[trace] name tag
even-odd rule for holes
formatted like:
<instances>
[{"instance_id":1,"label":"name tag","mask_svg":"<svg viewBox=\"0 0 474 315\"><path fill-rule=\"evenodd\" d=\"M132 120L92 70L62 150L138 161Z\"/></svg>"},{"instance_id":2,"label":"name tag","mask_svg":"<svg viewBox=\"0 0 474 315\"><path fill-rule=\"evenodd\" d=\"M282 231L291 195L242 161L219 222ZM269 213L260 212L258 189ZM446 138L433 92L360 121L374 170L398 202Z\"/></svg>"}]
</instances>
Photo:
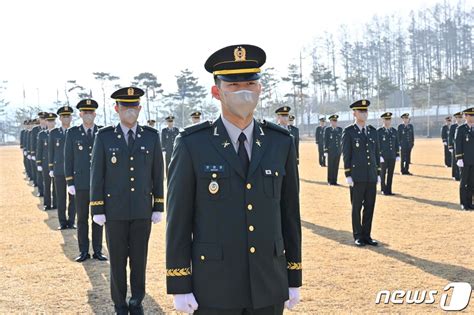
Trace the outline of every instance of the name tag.
<instances>
[{"instance_id":1,"label":"name tag","mask_svg":"<svg viewBox=\"0 0 474 315\"><path fill-rule=\"evenodd\" d=\"M220 173L224 172L224 165L205 165L204 168L204 172L213 172Z\"/></svg>"}]
</instances>

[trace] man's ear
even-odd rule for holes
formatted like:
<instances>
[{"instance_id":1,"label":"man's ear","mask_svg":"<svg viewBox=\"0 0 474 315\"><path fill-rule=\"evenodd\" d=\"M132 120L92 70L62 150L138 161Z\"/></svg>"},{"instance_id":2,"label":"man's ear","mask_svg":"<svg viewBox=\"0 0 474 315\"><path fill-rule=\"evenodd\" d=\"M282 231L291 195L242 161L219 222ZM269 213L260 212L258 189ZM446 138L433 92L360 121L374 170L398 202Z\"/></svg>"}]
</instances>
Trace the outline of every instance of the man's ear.
<instances>
[{"instance_id":1,"label":"man's ear","mask_svg":"<svg viewBox=\"0 0 474 315\"><path fill-rule=\"evenodd\" d=\"M119 112L118 105L115 105L114 108L117 114Z\"/></svg>"},{"instance_id":2,"label":"man's ear","mask_svg":"<svg viewBox=\"0 0 474 315\"><path fill-rule=\"evenodd\" d=\"M218 100L221 100L220 94L217 86L215 84L211 89L211 93L214 98Z\"/></svg>"}]
</instances>

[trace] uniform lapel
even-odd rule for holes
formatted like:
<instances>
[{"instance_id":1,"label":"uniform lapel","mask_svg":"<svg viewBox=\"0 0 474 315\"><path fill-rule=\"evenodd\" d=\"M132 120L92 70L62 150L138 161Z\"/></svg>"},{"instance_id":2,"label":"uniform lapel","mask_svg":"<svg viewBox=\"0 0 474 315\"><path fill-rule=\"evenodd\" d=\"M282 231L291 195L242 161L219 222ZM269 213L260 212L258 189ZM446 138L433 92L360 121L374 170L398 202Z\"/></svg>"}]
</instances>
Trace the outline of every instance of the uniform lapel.
<instances>
[{"instance_id":1,"label":"uniform lapel","mask_svg":"<svg viewBox=\"0 0 474 315\"><path fill-rule=\"evenodd\" d=\"M253 140L252 149L251 159L250 163L248 176L250 177L255 171L260 163L261 159L264 154L266 147L267 142L265 138L264 139L265 134L263 130L258 122L254 120Z\"/></svg>"},{"instance_id":2,"label":"uniform lapel","mask_svg":"<svg viewBox=\"0 0 474 315\"><path fill-rule=\"evenodd\" d=\"M115 127L114 132L114 133L119 143L123 150L127 150L128 153L128 148L124 137L123 132L120 126L120 124L119 124Z\"/></svg>"},{"instance_id":3,"label":"uniform lapel","mask_svg":"<svg viewBox=\"0 0 474 315\"><path fill-rule=\"evenodd\" d=\"M133 145L131 153L134 154L137 149L138 148L140 147L142 143L143 133L144 129L140 126L137 124L136 132L135 136L135 140Z\"/></svg>"},{"instance_id":4,"label":"uniform lapel","mask_svg":"<svg viewBox=\"0 0 474 315\"><path fill-rule=\"evenodd\" d=\"M214 123L212 127L213 129L210 135L211 141L216 149L224 158L230 165L241 177L245 179L246 177L243 170L243 167L225 128L222 122L222 118L218 118Z\"/></svg>"}]
</instances>

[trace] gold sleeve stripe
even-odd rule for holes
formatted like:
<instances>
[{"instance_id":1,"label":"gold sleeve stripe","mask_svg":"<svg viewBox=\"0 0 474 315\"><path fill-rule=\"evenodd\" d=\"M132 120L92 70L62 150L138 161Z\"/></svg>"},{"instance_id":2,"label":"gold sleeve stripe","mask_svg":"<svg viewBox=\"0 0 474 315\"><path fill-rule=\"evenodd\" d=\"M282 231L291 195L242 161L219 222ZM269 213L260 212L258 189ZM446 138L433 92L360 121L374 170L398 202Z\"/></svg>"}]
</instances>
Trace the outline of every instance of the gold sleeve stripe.
<instances>
[{"instance_id":1,"label":"gold sleeve stripe","mask_svg":"<svg viewBox=\"0 0 474 315\"><path fill-rule=\"evenodd\" d=\"M99 206L104 205L104 201L90 201L90 206Z\"/></svg>"},{"instance_id":2,"label":"gold sleeve stripe","mask_svg":"<svg viewBox=\"0 0 474 315\"><path fill-rule=\"evenodd\" d=\"M345 172L350 171L352 170L349 168L344 170Z\"/></svg>"},{"instance_id":3,"label":"gold sleeve stripe","mask_svg":"<svg viewBox=\"0 0 474 315\"><path fill-rule=\"evenodd\" d=\"M463 154L457 154L455 155L456 157L463 156Z\"/></svg>"},{"instance_id":4,"label":"gold sleeve stripe","mask_svg":"<svg viewBox=\"0 0 474 315\"><path fill-rule=\"evenodd\" d=\"M167 276L170 277L175 277L190 276L191 274L191 269L189 268L179 268L177 269L167 269Z\"/></svg>"},{"instance_id":5,"label":"gold sleeve stripe","mask_svg":"<svg viewBox=\"0 0 474 315\"><path fill-rule=\"evenodd\" d=\"M54 166L54 164L52 163L47 164L50 166Z\"/></svg>"},{"instance_id":6,"label":"gold sleeve stripe","mask_svg":"<svg viewBox=\"0 0 474 315\"><path fill-rule=\"evenodd\" d=\"M154 201L156 203L164 203L164 198L155 198Z\"/></svg>"},{"instance_id":7,"label":"gold sleeve stripe","mask_svg":"<svg viewBox=\"0 0 474 315\"><path fill-rule=\"evenodd\" d=\"M73 178L73 176L69 176L71 177L67 177L64 179L68 180L72 180Z\"/></svg>"},{"instance_id":8,"label":"gold sleeve stripe","mask_svg":"<svg viewBox=\"0 0 474 315\"><path fill-rule=\"evenodd\" d=\"M302 270L302 263L290 262L288 262L287 265L287 269L292 270Z\"/></svg>"},{"instance_id":9,"label":"gold sleeve stripe","mask_svg":"<svg viewBox=\"0 0 474 315\"><path fill-rule=\"evenodd\" d=\"M43 161L41 160L36 160L36 163L39 164Z\"/></svg>"}]
</instances>

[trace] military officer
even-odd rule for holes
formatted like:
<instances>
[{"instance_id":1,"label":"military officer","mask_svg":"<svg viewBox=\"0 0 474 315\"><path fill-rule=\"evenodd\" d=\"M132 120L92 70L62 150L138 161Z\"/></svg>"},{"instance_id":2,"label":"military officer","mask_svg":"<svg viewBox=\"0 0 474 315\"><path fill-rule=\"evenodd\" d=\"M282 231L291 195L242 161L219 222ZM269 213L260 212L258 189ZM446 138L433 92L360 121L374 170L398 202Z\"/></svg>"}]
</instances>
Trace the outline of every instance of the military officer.
<instances>
[{"instance_id":1,"label":"military officer","mask_svg":"<svg viewBox=\"0 0 474 315\"><path fill-rule=\"evenodd\" d=\"M26 156L27 160L26 165L27 163L27 169L28 177L29 181L33 181L33 172L31 166L31 162L30 141L31 137L30 136L32 129L36 124L36 119L30 119L29 122L27 131L25 134L25 140L24 138L25 144Z\"/></svg>"},{"instance_id":2,"label":"military officer","mask_svg":"<svg viewBox=\"0 0 474 315\"><path fill-rule=\"evenodd\" d=\"M355 123L345 128L342 135L343 157L346 180L350 187L352 208L352 220L353 234L356 246L361 246L368 245L377 246L378 242L371 237L371 229L376 197L376 185L381 181L380 176L380 154L377 130L372 126L366 123L368 115L368 108L370 101L364 99L354 102L350 107L353 111L355 119ZM361 212L364 207L362 221L361 218Z\"/></svg>"},{"instance_id":3,"label":"military officer","mask_svg":"<svg viewBox=\"0 0 474 315\"><path fill-rule=\"evenodd\" d=\"M111 126L101 129L96 138L94 146L91 173L91 207L94 214L93 218L96 223L102 225L106 223L106 237L110 258L111 295L117 314L144 314L142 303L145 294L145 279L147 259L148 243L151 230L151 222L156 223L160 221L164 210L163 179L163 158L159 135L155 129L148 126L141 126L136 123L141 109L140 98L145 92L133 86L116 90L110 97L116 100L115 110L120 118L120 123L116 127ZM127 306L126 300L127 290L127 281L126 277L127 259L130 265L130 275L131 297Z\"/></svg>"},{"instance_id":4,"label":"military officer","mask_svg":"<svg viewBox=\"0 0 474 315\"><path fill-rule=\"evenodd\" d=\"M155 128L156 120L152 119L148 119L150 120L147 120L147 123L149 127Z\"/></svg>"},{"instance_id":5,"label":"military officer","mask_svg":"<svg viewBox=\"0 0 474 315\"><path fill-rule=\"evenodd\" d=\"M463 111L466 123L457 127L455 139L455 151L456 163L459 168L462 168L460 184L460 194L461 210L474 210L474 207L472 202L474 187L474 112L474 108L470 108Z\"/></svg>"},{"instance_id":6,"label":"military officer","mask_svg":"<svg viewBox=\"0 0 474 315\"><path fill-rule=\"evenodd\" d=\"M299 164L299 143L300 139L299 134L299 128L295 126L294 127L295 116L291 114L288 117L288 129L290 133L293 137L294 138L296 151L297 157L297 164Z\"/></svg>"},{"instance_id":7,"label":"military officer","mask_svg":"<svg viewBox=\"0 0 474 315\"><path fill-rule=\"evenodd\" d=\"M288 130L269 122L255 120L253 116L261 92L260 67L265 63L265 52L258 47L250 45L236 45L223 48L210 56L205 64L206 70L214 75L215 84L212 88L212 96L221 102L221 117L214 121L188 127L177 136L169 171L167 230L167 292L174 295L174 305L178 311L201 314L282 314L284 306L292 309L298 302L302 276L301 253L301 233L298 190L298 175L295 144ZM187 190L186 194L181 193L184 186Z\"/></svg>"},{"instance_id":8,"label":"military officer","mask_svg":"<svg viewBox=\"0 0 474 315\"><path fill-rule=\"evenodd\" d=\"M328 184L338 186L337 180L341 153L341 149L342 128L337 126L338 115L334 114L334 115L329 116L330 125L324 129L323 142L323 146L325 161L327 161L328 180Z\"/></svg>"},{"instance_id":9,"label":"military officer","mask_svg":"<svg viewBox=\"0 0 474 315\"><path fill-rule=\"evenodd\" d=\"M391 126L392 112L386 112L380 116L383 121L383 127L378 128L378 138L380 149L381 178L381 192L385 195L394 195L392 188L393 177L396 161L400 161L398 133L397 130Z\"/></svg>"},{"instance_id":10,"label":"military officer","mask_svg":"<svg viewBox=\"0 0 474 315\"><path fill-rule=\"evenodd\" d=\"M57 110L57 114L61 123L61 126L52 130L49 135L48 143L49 157L49 176L54 179L55 183L59 225L58 230L71 229L75 229L75 213L74 196L67 192L65 175L64 156L65 139L67 130L70 128L73 110L71 107L66 105ZM68 211L66 216L66 206Z\"/></svg>"},{"instance_id":11,"label":"military officer","mask_svg":"<svg viewBox=\"0 0 474 315\"><path fill-rule=\"evenodd\" d=\"M82 262L90 258L89 249L89 216L90 210L89 205L90 199L89 195L90 183L90 171L93 145L95 136L99 128L94 122L96 114L95 112L98 107L98 103L92 99L83 99L78 103L76 107L80 112L80 116L83 123L79 126L72 127L66 132L65 149L65 174L68 193L74 196L75 206L77 217L77 233L79 249L80 254L74 259L78 262ZM103 261L108 260L102 253L102 247L103 227L92 221L92 244L94 253L93 258Z\"/></svg>"},{"instance_id":12,"label":"military officer","mask_svg":"<svg viewBox=\"0 0 474 315\"><path fill-rule=\"evenodd\" d=\"M27 159L28 154L27 145L27 139L30 127L30 119L28 119L23 122L23 126L24 126L20 134L20 147L22 151L23 157L23 162L26 176L30 179L29 163L30 165L28 158Z\"/></svg>"},{"instance_id":13,"label":"military officer","mask_svg":"<svg viewBox=\"0 0 474 315\"><path fill-rule=\"evenodd\" d=\"M409 171L409 166L411 163L411 152L414 146L414 129L412 124L410 124L410 120L409 113L405 113L401 115L403 123L398 126L398 136L400 144L401 152L401 175L413 175Z\"/></svg>"},{"instance_id":14,"label":"military officer","mask_svg":"<svg viewBox=\"0 0 474 315\"><path fill-rule=\"evenodd\" d=\"M196 111L192 113L191 112L190 118L191 116L192 123L193 125L197 124L201 122L201 118L202 114L200 111Z\"/></svg>"},{"instance_id":15,"label":"military officer","mask_svg":"<svg viewBox=\"0 0 474 315\"><path fill-rule=\"evenodd\" d=\"M458 112L453 115L455 119L455 123L450 126L448 137L448 149L452 154L452 178L457 181L460 181L461 176L460 175L460 170L457 164L457 160L455 156L455 135L457 127L461 125L462 123L462 112Z\"/></svg>"},{"instance_id":16,"label":"military officer","mask_svg":"<svg viewBox=\"0 0 474 315\"><path fill-rule=\"evenodd\" d=\"M44 194L43 201L44 207L42 208L46 211L51 210L56 208L56 194L54 181L49 175L48 140L50 132L55 126L55 121L58 116L54 113L47 113L44 115L47 125L47 129L42 130L38 134L36 155L37 171L42 173L43 184Z\"/></svg>"},{"instance_id":17,"label":"military officer","mask_svg":"<svg viewBox=\"0 0 474 315\"><path fill-rule=\"evenodd\" d=\"M319 125L316 129L315 135L315 139L318 149L318 155L319 165L322 167L326 167L326 163L324 153L324 130L326 127L326 118L322 116L319 120Z\"/></svg>"},{"instance_id":18,"label":"military officer","mask_svg":"<svg viewBox=\"0 0 474 315\"><path fill-rule=\"evenodd\" d=\"M39 125L33 127L30 133L29 138L30 136L29 142L30 156L31 166L33 177L34 186L38 188L38 192L37 197L43 197L43 185L42 172L37 171L36 155L37 143L37 139L39 132L46 128L46 121L44 118L47 112L39 112L38 115L38 119L37 121Z\"/></svg>"},{"instance_id":19,"label":"military officer","mask_svg":"<svg viewBox=\"0 0 474 315\"><path fill-rule=\"evenodd\" d=\"M290 116L292 116L294 122L294 116L289 114L289 113L291 109L289 106L284 106L279 108L274 112L277 116L277 123L282 127L288 130L293 137L294 141L295 141L295 145L297 157L297 163L299 163L299 129L296 127L292 126L289 124L290 120Z\"/></svg>"},{"instance_id":20,"label":"military officer","mask_svg":"<svg viewBox=\"0 0 474 315\"><path fill-rule=\"evenodd\" d=\"M165 152L165 163L166 175L168 179L168 169L171 158L172 153L175 139L179 133L179 129L174 126L174 121L175 117L171 115L165 118L167 124L166 128L162 129L161 136L161 141L162 147Z\"/></svg>"},{"instance_id":21,"label":"military officer","mask_svg":"<svg viewBox=\"0 0 474 315\"><path fill-rule=\"evenodd\" d=\"M451 116L447 116L445 119L445 124L442 126L441 131L441 137L444 149L444 161L446 168L451 167L452 159L451 152L449 151L448 142L449 132L451 124Z\"/></svg>"}]
</instances>

